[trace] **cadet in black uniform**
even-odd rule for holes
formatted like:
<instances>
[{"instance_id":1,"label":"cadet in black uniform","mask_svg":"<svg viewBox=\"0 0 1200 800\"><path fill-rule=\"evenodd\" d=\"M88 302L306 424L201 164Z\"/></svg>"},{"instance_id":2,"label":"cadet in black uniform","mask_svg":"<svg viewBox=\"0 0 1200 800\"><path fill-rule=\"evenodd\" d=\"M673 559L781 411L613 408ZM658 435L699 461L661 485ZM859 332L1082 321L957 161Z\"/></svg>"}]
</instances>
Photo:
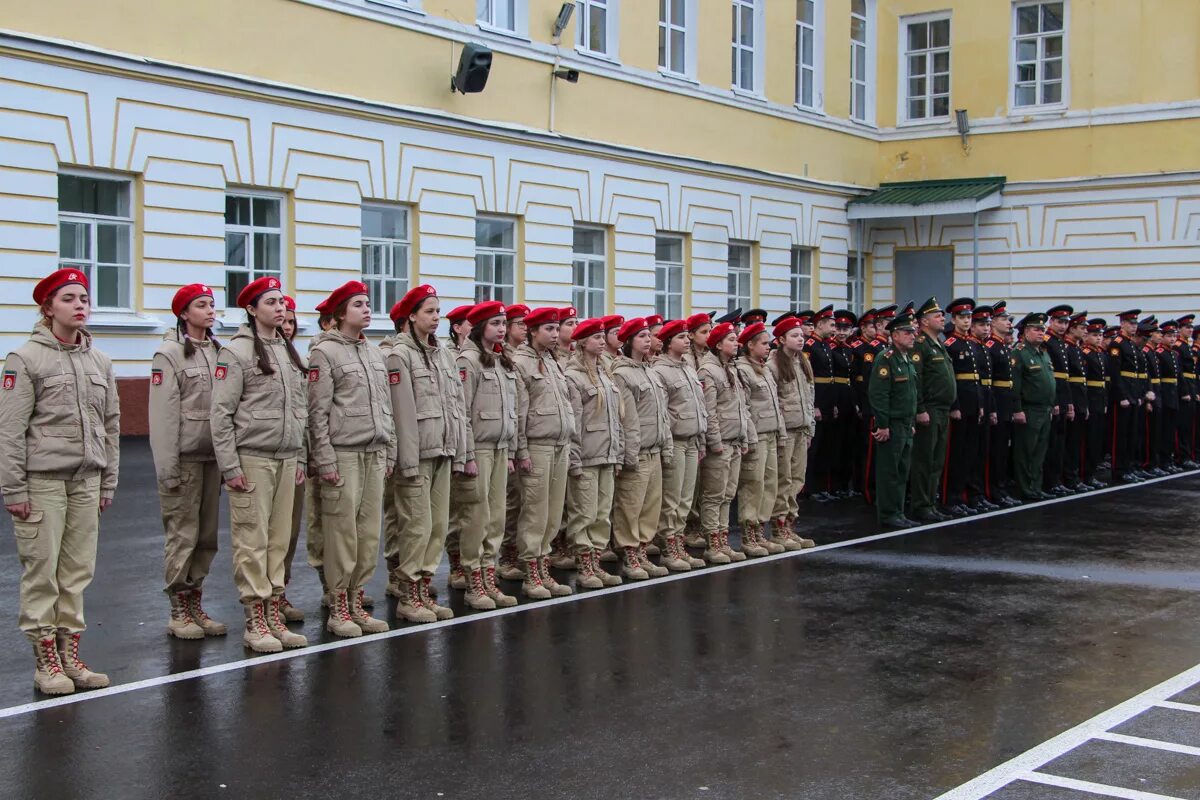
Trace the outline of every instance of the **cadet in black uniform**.
<instances>
[{"instance_id":1,"label":"cadet in black uniform","mask_svg":"<svg viewBox=\"0 0 1200 800\"><path fill-rule=\"evenodd\" d=\"M1077 492L1087 491L1094 487L1082 481L1083 463L1085 452L1087 421L1089 415L1085 373L1083 361L1082 342L1087 326L1087 311L1074 313L1069 319L1068 327L1063 340L1065 345L1068 365L1068 385L1074 411L1074 420L1067 420L1064 455L1063 482L1067 488Z\"/></svg>"},{"instance_id":2,"label":"cadet in black uniform","mask_svg":"<svg viewBox=\"0 0 1200 800\"><path fill-rule=\"evenodd\" d=\"M1156 316L1152 315L1139 322L1137 335L1145 365L1145 375L1142 381L1145 391L1142 409L1142 425L1138 427L1142 438L1139 443L1138 453L1143 472L1150 477L1162 477L1167 474L1156 465L1156 451L1162 415L1161 378L1161 370L1155 350L1158 333L1158 322Z\"/></svg>"},{"instance_id":3,"label":"cadet in black uniform","mask_svg":"<svg viewBox=\"0 0 1200 800\"><path fill-rule=\"evenodd\" d=\"M851 383L856 405L859 410L853 442L855 457L852 479L852 489L865 495L868 503L872 501L867 493L868 482L866 475L870 436L870 406L867 390L868 383L863 373L864 359L868 349L868 344L874 337L876 328L875 323L876 308L866 310L858 319L858 330L848 341L853 356L851 366Z\"/></svg>"},{"instance_id":4,"label":"cadet in black uniform","mask_svg":"<svg viewBox=\"0 0 1200 800\"><path fill-rule=\"evenodd\" d=\"M1175 348L1180 360L1180 381L1179 385L1180 407L1177 422L1176 456L1179 464L1185 469L1197 469L1195 458L1192 448L1197 390L1196 361L1195 354L1191 346L1195 315L1189 314L1176 320L1179 327L1178 338Z\"/></svg>"},{"instance_id":5,"label":"cadet in black uniform","mask_svg":"<svg viewBox=\"0 0 1200 800\"><path fill-rule=\"evenodd\" d=\"M806 340L803 352L813 369L814 380L816 425L814 437L809 454L807 485L810 489L810 498L819 502L826 502L835 499L829 492L831 485L831 455L835 446L834 437L834 424L836 420L836 400L834 386L834 363L829 341L834 327L832 304L812 314L813 334Z\"/></svg>"},{"instance_id":6,"label":"cadet in black uniform","mask_svg":"<svg viewBox=\"0 0 1200 800\"><path fill-rule=\"evenodd\" d=\"M967 504L967 488L968 476L982 457L979 446L985 414L983 388L980 382L979 355L970 338L970 329L975 303L971 298L959 298L952 301L947 309L953 321L954 331L945 341L945 347L951 360L957 389L956 400L950 407L949 440L949 451L942 482L942 501L948 513L958 516L974 515L978 511Z\"/></svg>"},{"instance_id":7,"label":"cadet in black uniform","mask_svg":"<svg viewBox=\"0 0 1200 800\"><path fill-rule=\"evenodd\" d=\"M1094 488L1102 488L1105 484L1096 477L1097 468L1102 459L1110 429L1107 417L1109 405L1109 382L1106 357L1102 337L1107 324L1103 318L1095 318L1088 321L1082 351L1084 363L1088 415L1085 425L1085 444L1081 480Z\"/></svg>"},{"instance_id":8,"label":"cadet in black uniform","mask_svg":"<svg viewBox=\"0 0 1200 800\"><path fill-rule=\"evenodd\" d=\"M1161 412L1156 445L1156 466L1168 474L1176 474L1183 470L1175 463L1175 447L1177 435L1177 420L1180 408L1180 398L1179 387L1181 371L1179 356L1175 349L1178 333L1178 324L1173 320L1163 322L1160 328L1160 339L1154 349L1160 371L1160 388Z\"/></svg>"},{"instance_id":9,"label":"cadet in black uniform","mask_svg":"<svg viewBox=\"0 0 1200 800\"><path fill-rule=\"evenodd\" d=\"M1009 491L1009 479L1013 413L1011 347L1009 343L1012 326L1005 299L992 304L992 332L983 343L991 371L991 402L997 421L989 428L989 443L985 485L989 501L1005 508L1021 504Z\"/></svg>"},{"instance_id":10,"label":"cadet in black uniform","mask_svg":"<svg viewBox=\"0 0 1200 800\"><path fill-rule=\"evenodd\" d=\"M1135 428L1141 421L1139 410L1144 398L1139 376L1144 373L1140 347L1133 341L1140 309L1131 309L1118 315L1120 331L1112 340L1107 350L1107 373L1110 378L1110 414L1112 475L1115 482L1136 482L1143 479L1137 469Z\"/></svg>"},{"instance_id":11,"label":"cadet in black uniform","mask_svg":"<svg viewBox=\"0 0 1200 800\"><path fill-rule=\"evenodd\" d=\"M1063 484L1064 461L1067 422L1074 420L1074 407L1072 402L1069 380L1070 375L1066 343L1063 338L1066 332L1073 309L1070 305L1062 304L1053 307L1047 311L1047 330L1045 346L1053 367L1056 392L1050 427L1045 466L1043 471L1044 491L1052 495L1063 496L1073 492Z\"/></svg>"},{"instance_id":12,"label":"cadet in black uniform","mask_svg":"<svg viewBox=\"0 0 1200 800\"><path fill-rule=\"evenodd\" d=\"M844 309L834 312L835 333L830 344L834 371L833 385L836 406L834 444L830 452L833 462L831 469L835 498L849 498L858 494L851 486L851 478L855 474L856 456L858 452L859 408L852 383L855 363L855 354L850 342L851 335L857 322L857 317L853 312Z\"/></svg>"},{"instance_id":13,"label":"cadet in black uniform","mask_svg":"<svg viewBox=\"0 0 1200 800\"><path fill-rule=\"evenodd\" d=\"M976 430L976 438L973 445L978 455L968 463L966 488L968 505L979 511L992 511L1001 507L989 501L986 495L986 475L989 456L988 452L989 434L992 426L996 424L997 414L992 394L992 382L991 360L983 342L990 337L992 306L978 304L973 311L970 331L968 338L978 366L983 416Z\"/></svg>"}]
</instances>

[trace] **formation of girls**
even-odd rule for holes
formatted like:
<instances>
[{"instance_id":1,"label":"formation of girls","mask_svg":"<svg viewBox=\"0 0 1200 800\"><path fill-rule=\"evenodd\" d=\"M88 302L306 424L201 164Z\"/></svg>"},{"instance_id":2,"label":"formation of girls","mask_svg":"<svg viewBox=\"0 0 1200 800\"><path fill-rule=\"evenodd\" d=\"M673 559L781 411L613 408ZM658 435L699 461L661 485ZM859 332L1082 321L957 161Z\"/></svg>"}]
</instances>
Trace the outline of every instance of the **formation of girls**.
<instances>
[{"instance_id":1,"label":"formation of girls","mask_svg":"<svg viewBox=\"0 0 1200 800\"><path fill-rule=\"evenodd\" d=\"M308 644L290 625L305 617L286 597L302 519L307 521L307 560L320 576L329 633L351 638L388 630L365 591L382 549L397 618L416 624L452 618L431 580L446 552L452 587L477 611L516 605L499 581L520 581L520 594L535 600L573 593L554 570L576 569L579 589L595 589L814 545L794 529L815 418L813 372L803 353L809 319L786 317L770 330L760 321L739 329L703 314L666 322L659 317L578 319L575 308L506 306L492 300L450 311L450 340L438 340L441 304L433 286L416 286L389 311L396 332L377 346L364 337L372 318L366 285L346 282L316 307L320 329L304 359L295 349L296 308L273 277L249 283L235 298L247 321L225 342L212 335L217 311L211 288L196 283L180 288L171 303L176 322L152 358L149 428L165 532L165 590L169 603L168 632L182 640L225 635L229 627L204 611L204 584L217 550L220 488L229 496L234 581L244 610L243 643L254 652L271 653ZM8 356L0 392L0 488L14 524L22 567L20 627L34 647L36 689L53 695L109 685L79 657L84 591L94 572L98 520L116 488L119 457L119 408L111 361L94 347L86 326L90 307L85 274L64 268L38 283L33 295L42 317L28 342ZM741 546L730 545L730 510L736 496Z\"/></svg>"}]
</instances>

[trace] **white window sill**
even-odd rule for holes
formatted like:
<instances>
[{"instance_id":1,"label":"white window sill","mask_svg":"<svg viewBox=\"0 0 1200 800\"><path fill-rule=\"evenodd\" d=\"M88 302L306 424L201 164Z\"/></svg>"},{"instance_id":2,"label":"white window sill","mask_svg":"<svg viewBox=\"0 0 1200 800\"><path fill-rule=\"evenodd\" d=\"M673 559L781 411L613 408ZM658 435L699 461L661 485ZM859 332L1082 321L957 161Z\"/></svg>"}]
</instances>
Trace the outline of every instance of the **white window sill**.
<instances>
[{"instance_id":1,"label":"white window sill","mask_svg":"<svg viewBox=\"0 0 1200 800\"><path fill-rule=\"evenodd\" d=\"M1010 119L1019 119L1027 117L1042 117L1065 116L1068 110L1067 104L1061 104L1028 106L1022 107L1015 107L1010 110L1008 115Z\"/></svg>"},{"instance_id":2,"label":"white window sill","mask_svg":"<svg viewBox=\"0 0 1200 800\"><path fill-rule=\"evenodd\" d=\"M164 329L166 323L157 317L142 314L133 311L113 310L99 310L92 312L86 327L90 330L158 331Z\"/></svg>"},{"instance_id":3,"label":"white window sill","mask_svg":"<svg viewBox=\"0 0 1200 800\"><path fill-rule=\"evenodd\" d=\"M812 107L803 105L799 103L794 103L794 108L798 111L807 114L815 115L821 117L827 117L823 107Z\"/></svg>"},{"instance_id":4,"label":"white window sill","mask_svg":"<svg viewBox=\"0 0 1200 800\"><path fill-rule=\"evenodd\" d=\"M365 6L375 10L388 12L393 11L397 11L418 16L425 16L426 12L420 7L420 0L411 0L411 2L406 2L403 0L365 0Z\"/></svg>"},{"instance_id":5,"label":"white window sill","mask_svg":"<svg viewBox=\"0 0 1200 800\"><path fill-rule=\"evenodd\" d=\"M499 28L482 21L476 21L476 25L481 31L513 39L527 43L531 43L531 39L526 34L510 29Z\"/></svg>"},{"instance_id":6,"label":"white window sill","mask_svg":"<svg viewBox=\"0 0 1200 800\"><path fill-rule=\"evenodd\" d=\"M698 86L700 85L699 81L692 77L682 73L678 73L661 67L658 72L660 76L676 81L693 85Z\"/></svg>"},{"instance_id":7,"label":"white window sill","mask_svg":"<svg viewBox=\"0 0 1200 800\"><path fill-rule=\"evenodd\" d=\"M740 98L764 104L768 102L766 97L760 92L743 89L737 86L731 86L731 90L734 95Z\"/></svg>"},{"instance_id":8,"label":"white window sill","mask_svg":"<svg viewBox=\"0 0 1200 800\"><path fill-rule=\"evenodd\" d=\"M621 66L621 62L615 57L603 52L590 50L591 49L581 48L577 46L575 50L576 55L584 58L598 60L614 66Z\"/></svg>"},{"instance_id":9,"label":"white window sill","mask_svg":"<svg viewBox=\"0 0 1200 800\"><path fill-rule=\"evenodd\" d=\"M878 130L876 123L872 120L866 120L850 117L846 120L851 124L870 130Z\"/></svg>"},{"instance_id":10,"label":"white window sill","mask_svg":"<svg viewBox=\"0 0 1200 800\"><path fill-rule=\"evenodd\" d=\"M952 119L948 116L942 116L917 119L905 119L897 121L896 128L908 128L913 129L917 128L934 129L951 126Z\"/></svg>"}]
</instances>

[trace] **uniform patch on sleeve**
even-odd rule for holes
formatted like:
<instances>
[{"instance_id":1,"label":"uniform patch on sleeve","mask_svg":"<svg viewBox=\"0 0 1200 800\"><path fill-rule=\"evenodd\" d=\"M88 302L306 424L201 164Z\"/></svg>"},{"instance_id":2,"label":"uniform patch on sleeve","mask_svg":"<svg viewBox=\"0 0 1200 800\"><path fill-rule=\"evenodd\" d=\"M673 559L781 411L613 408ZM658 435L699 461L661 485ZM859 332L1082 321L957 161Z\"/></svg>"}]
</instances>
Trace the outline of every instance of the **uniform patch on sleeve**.
<instances>
[{"instance_id":1,"label":"uniform patch on sleeve","mask_svg":"<svg viewBox=\"0 0 1200 800\"><path fill-rule=\"evenodd\" d=\"M163 370L155 368L151 372L151 385L157 386L162 384L163 380Z\"/></svg>"},{"instance_id":2,"label":"uniform patch on sleeve","mask_svg":"<svg viewBox=\"0 0 1200 800\"><path fill-rule=\"evenodd\" d=\"M885 366L881 366L878 370L877 375L881 378L886 378L889 374L889 369Z\"/></svg>"},{"instance_id":3,"label":"uniform patch on sleeve","mask_svg":"<svg viewBox=\"0 0 1200 800\"><path fill-rule=\"evenodd\" d=\"M912 353L911 359L914 363L918 363L921 361L921 357L920 353Z\"/></svg>"},{"instance_id":4,"label":"uniform patch on sleeve","mask_svg":"<svg viewBox=\"0 0 1200 800\"><path fill-rule=\"evenodd\" d=\"M399 370L390 370L388 374L388 381L390 385L399 384L401 376Z\"/></svg>"},{"instance_id":5,"label":"uniform patch on sleeve","mask_svg":"<svg viewBox=\"0 0 1200 800\"><path fill-rule=\"evenodd\" d=\"M870 363L874 361L874 355L870 353L865 353L863 357L865 362Z\"/></svg>"},{"instance_id":6,"label":"uniform patch on sleeve","mask_svg":"<svg viewBox=\"0 0 1200 800\"><path fill-rule=\"evenodd\" d=\"M222 362L218 362L214 372L214 378L217 380L225 380L227 373L227 365Z\"/></svg>"},{"instance_id":7,"label":"uniform patch on sleeve","mask_svg":"<svg viewBox=\"0 0 1200 800\"><path fill-rule=\"evenodd\" d=\"M1117 356L1121 353L1120 352L1119 348L1114 347L1110 349L1109 354L1112 356Z\"/></svg>"},{"instance_id":8,"label":"uniform patch on sleeve","mask_svg":"<svg viewBox=\"0 0 1200 800\"><path fill-rule=\"evenodd\" d=\"M318 367L311 367L308 371L308 382L314 383L319 381L320 373Z\"/></svg>"},{"instance_id":9,"label":"uniform patch on sleeve","mask_svg":"<svg viewBox=\"0 0 1200 800\"><path fill-rule=\"evenodd\" d=\"M4 390L14 390L16 383L16 372L12 370L4 370L3 375L2 386Z\"/></svg>"}]
</instances>

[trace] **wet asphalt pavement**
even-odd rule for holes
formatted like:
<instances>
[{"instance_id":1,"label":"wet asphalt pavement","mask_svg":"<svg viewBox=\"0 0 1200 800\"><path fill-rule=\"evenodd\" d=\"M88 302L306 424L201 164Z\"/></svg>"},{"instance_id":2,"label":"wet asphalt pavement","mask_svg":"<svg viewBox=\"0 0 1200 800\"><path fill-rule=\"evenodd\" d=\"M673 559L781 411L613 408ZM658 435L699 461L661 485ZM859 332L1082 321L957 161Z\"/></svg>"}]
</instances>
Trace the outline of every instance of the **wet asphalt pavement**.
<instances>
[{"instance_id":1,"label":"wet asphalt pavement","mask_svg":"<svg viewBox=\"0 0 1200 800\"><path fill-rule=\"evenodd\" d=\"M821 800L932 798L1200 662L1200 553L1195 540L1200 474L1174 480L669 582L437 628L136 690L0 719L0 798L359 797L436 798L813 798ZM136 438L124 444L122 482L115 507L102 520L98 574L88 593L84 658L119 684L244 660L225 526L205 605L232 628L227 638L184 643L166 636L167 605L161 590L162 537L148 448ZM1186 798L1200 797L1200 757L1091 740L1047 765L1047 772ZM6 514L0 525L0 617L11 623L0 652L0 710L34 701L31 653L15 626L19 569ZM873 515L858 501L803 507L821 544L875 534ZM1117 730L1200 747L1200 714L1155 708ZM302 629L313 643L335 640L323 631L316 575L305 565L301 546L289 597L310 615ZM1088 799L1087 792L1016 782L991 796L1005 800ZM391 618L380 571L371 587L379 615Z\"/></svg>"}]
</instances>

